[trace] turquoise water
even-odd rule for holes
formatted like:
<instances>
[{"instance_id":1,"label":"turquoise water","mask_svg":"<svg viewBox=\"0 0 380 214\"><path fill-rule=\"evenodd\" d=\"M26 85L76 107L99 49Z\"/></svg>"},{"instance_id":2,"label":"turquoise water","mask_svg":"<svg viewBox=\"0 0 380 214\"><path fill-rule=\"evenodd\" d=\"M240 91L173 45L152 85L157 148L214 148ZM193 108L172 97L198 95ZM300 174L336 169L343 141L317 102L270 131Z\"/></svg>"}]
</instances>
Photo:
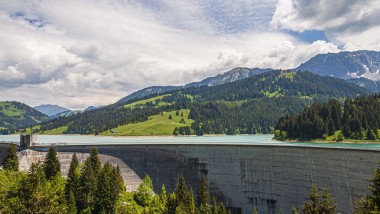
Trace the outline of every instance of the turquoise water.
<instances>
[{"instance_id":1,"label":"turquoise water","mask_svg":"<svg viewBox=\"0 0 380 214\"><path fill-rule=\"evenodd\" d=\"M37 145L49 145L53 144L58 145L91 145L98 144L96 145L119 144L196 144L209 144L244 145L262 145L285 146L308 147L329 147L344 148L359 149L380 150L380 144L362 143L364 144L354 143L323 143L301 142L291 143L293 142L281 142L273 140L272 141L273 135L244 135L228 136L224 135L216 136L180 136L178 137L174 136L152 137L121 137L99 136L69 135L39 135L37 139ZM0 135L0 142L7 141L19 142L19 135Z\"/></svg>"}]
</instances>

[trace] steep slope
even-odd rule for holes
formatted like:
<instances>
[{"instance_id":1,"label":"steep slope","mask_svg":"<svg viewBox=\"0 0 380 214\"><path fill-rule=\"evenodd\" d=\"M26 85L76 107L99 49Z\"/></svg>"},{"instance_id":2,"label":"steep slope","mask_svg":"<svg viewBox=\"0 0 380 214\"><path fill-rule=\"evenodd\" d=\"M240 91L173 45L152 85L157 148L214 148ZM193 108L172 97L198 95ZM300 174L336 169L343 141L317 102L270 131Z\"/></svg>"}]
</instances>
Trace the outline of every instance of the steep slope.
<instances>
[{"instance_id":1,"label":"steep slope","mask_svg":"<svg viewBox=\"0 0 380 214\"><path fill-rule=\"evenodd\" d=\"M50 117L51 116L59 114L59 113L71 111L72 110L56 105L48 104L44 104L42 105L36 106L33 108L40 112Z\"/></svg>"},{"instance_id":2,"label":"steep slope","mask_svg":"<svg viewBox=\"0 0 380 214\"><path fill-rule=\"evenodd\" d=\"M181 88L183 87L171 86L153 86L151 87L145 88L135 92L123 98L116 102L117 104L129 102L127 101L131 100L138 99L151 95L157 95L170 91L176 90Z\"/></svg>"},{"instance_id":3,"label":"steep slope","mask_svg":"<svg viewBox=\"0 0 380 214\"><path fill-rule=\"evenodd\" d=\"M359 78L364 78L375 81L380 80L380 52L372 51L356 51L354 52L344 52L323 54L319 54L299 66L294 70L309 71L320 75L327 76L332 76L344 79Z\"/></svg>"},{"instance_id":4,"label":"steep slope","mask_svg":"<svg viewBox=\"0 0 380 214\"><path fill-rule=\"evenodd\" d=\"M269 71L271 71L274 69L262 69L256 68L252 69L246 68L236 68L232 70L216 76L207 78L199 82L195 82L188 84L185 85L186 88L189 87L213 86L220 85L227 83L233 82L247 78L251 77L254 75L262 73Z\"/></svg>"},{"instance_id":5,"label":"steep slope","mask_svg":"<svg viewBox=\"0 0 380 214\"><path fill-rule=\"evenodd\" d=\"M347 81L354 83L359 86L364 88L372 92L380 92L380 80L376 81L371 80L361 77L362 78L348 79Z\"/></svg>"},{"instance_id":6,"label":"steep slope","mask_svg":"<svg viewBox=\"0 0 380 214\"><path fill-rule=\"evenodd\" d=\"M8 134L13 133L22 127L26 127L37 124L43 121L48 119L47 116L40 112L25 104L17 102L11 101L4 101L0 103L0 134Z\"/></svg>"},{"instance_id":7,"label":"steep slope","mask_svg":"<svg viewBox=\"0 0 380 214\"><path fill-rule=\"evenodd\" d=\"M65 133L76 134L92 134L107 133L111 130L118 130L118 127L130 124L136 124L147 121L149 117L180 109L189 110L189 115L187 119L192 119L195 123L185 125L191 127L191 133L203 134L240 134L271 133L279 117L283 114L289 114L300 110L316 101L325 101L331 98L336 98L341 100L346 97L354 97L358 94L366 94L366 90L353 84L337 78L329 77L324 77L308 72L280 71L275 71L254 75L253 77L226 84L215 86L192 87L168 92L164 95L138 100L131 100L126 103L115 104L64 118L63 117L41 124L41 130L50 130L65 127Z\"/></svg>"}]
</instances>

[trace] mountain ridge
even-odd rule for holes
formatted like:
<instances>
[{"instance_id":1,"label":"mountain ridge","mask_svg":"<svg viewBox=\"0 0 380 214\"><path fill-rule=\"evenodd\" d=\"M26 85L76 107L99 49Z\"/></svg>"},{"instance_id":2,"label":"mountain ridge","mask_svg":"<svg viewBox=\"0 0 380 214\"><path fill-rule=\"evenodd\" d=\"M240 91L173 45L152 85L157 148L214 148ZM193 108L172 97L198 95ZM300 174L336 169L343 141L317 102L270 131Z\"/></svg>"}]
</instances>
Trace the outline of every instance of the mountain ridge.
<instances>
[{"instance_id":1,"label":"mountain ridge","mask_svg":"<svg viewBox=\"0 0 380 214\"><path fill-rule=\"evenodd\" d=\"M332 76L352 82L362 87L374 92L380 91L380 52L374 51L361 50L352 52L344 51L337 53L318 54L295 68L289 70L309 71L322 76ZM257 68L252 68L238 67L215 76L206 78L200 81L189 83L184 86L155 86L142 89L127 96L119 100L117 103L122 103L133 99L140 98L154 94L163 93L181 88L195 87L199 87L207 85L212 86L223 84L251 77L254 75L275 70L270 68L263 69Z\"/></svg>"}]
</instances>

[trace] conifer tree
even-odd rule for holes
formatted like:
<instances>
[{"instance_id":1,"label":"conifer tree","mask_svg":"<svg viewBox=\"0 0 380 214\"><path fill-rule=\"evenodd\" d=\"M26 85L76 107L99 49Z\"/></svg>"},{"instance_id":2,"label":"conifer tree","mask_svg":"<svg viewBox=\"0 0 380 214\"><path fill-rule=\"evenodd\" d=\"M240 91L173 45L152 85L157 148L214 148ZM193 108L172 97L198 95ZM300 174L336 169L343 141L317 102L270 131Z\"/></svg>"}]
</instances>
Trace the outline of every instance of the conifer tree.
<instances>
[{"instance_id":1,"label":"conifer tree","mask_svg":"<svg viewBox=\"0 0 380 214\"><path fill-rule=\"evenodd\" d=\"M77 201L77 197L75 197L76 194L75 194L78 188L79 184L80 173L79 170L79 162L77 158L76 154L75 152L72 156L66 181L65 191L67 200L69 200L70 195L71 193L74 195L75 201Z\"/></svg>"},{"instance_id":2,"label":"conifer tree","mask_svg":"<svg viewBox=\"0 0 380 214\"><path fill-rule=\"evenodd\" d=\"M223 203L220 203L218 209L218 214L227 214L227 211Z\"/></svg>"},{"instance_id":3,"label":"conifer tree","mask_svg":"<svg viewBox=\"0 0 380 214\"><path fill-rule=\"evenodd\" d=\"M204 208L208 208L208 204L209 204L210 197L208 189L208 187L206 179L204 175L203 174L200 181L200 185L199 188L197 192L196 201L197 201L197 205L199 208L202 204Z\"/></svg>"},{"instance_id":4,"label":"conifer tree","mask_svg":"<svg viewBox=\"0 0 380 214\"><path fill-rule=\"evenodd\" d=\"M161 187L161 192L159 197L162 205L166 206L167 200L167 195L165 186L164 183Z\"/></svg>"},{"instance_id":5,"label":"conifer tree","mask_svg":"<svg viewBox=\"0 0 380 214\"><path fill-rule=\"evenodd\" d=\"M50 180L53 177L60 173L60 165L61 167L55 148L52 146L50 146L49 150L45 158L44 165L43 164L44 170L44 174L45 172L46 179Z\"/></svg>"},{"instance_id":6,"label":"conifer tree","mask_svg":"<svg viewBox=\"0 0 380 214\"><path fill-rule=\"evenodd\" d=\"M375 204L379 209L380 207L380 166L375 170L373 178L370 180L371 182L369 186L369 191L370 189L371 196Z\"/></svg>"},{"instance_id":7,"label":"conifer tree","mask_svg":"<svg viewBox=\"0 0 380 214\"><path fill-rule=\"evenodd\" d=\"M192 214L195 213L195 207L194 198L193 189L191 188L189 192L188 190L188 195L186 205L187 203L188 211L187 209L188 213Z\"/></svg>"},{"instance_id":8,"label":"conifer tree","mask_svg":"<svg viewBox=\"0 0 380 214\"><path fill-rule=\"evenodd\" d=\"M76 202L75 198L74 193L70 190L68 194L67 201L68 214L76 214L77 212L76 206Z\"/></svg>"},{"instance_id":9,"label":"conifer tree","mask_svg":"<svg viewBox=\"0 0 380 214\"><path fill-rule=\"evenodd\" d=\"M314 183L311 188L311 190L308 195L309 201L304 203L302 207L302 212L306 214L332 214L336 213L336 209L337 205L335 204L334 203L335 199L331 197L331 193L330 193L328 188L324 188L323 187L322 192L319 192L317 187Z\"/></svg>"},{"instance_id":10,"label":"conifer tree","mask_svg":"<svg viewBox=\"0 0 380 214\"><path fill-rule=\"evenodd\" d=\"M16 152L16 147L14 144L10 144L9 148L8 146L7 154L4 160L3 159L2 165L5 170L18 171L19 167L19 164Z\"/></svg>"},{"instance_id":11,"label":"conifer tree","mask_svg":"<svg viewBox=\"0 0 380 214\"><path fill-rule=\"evenodd\" d=\"M219 208L217 204L215 196L214 198L213 196L211 210L211 214L218 214L219 209L217 208Z\"/></svg>"},{"instance_id":12,"label":"conifer tree","mask_svg":"<svg viewBox=\"0 0 380 214\"><path fill-rule=\"evenodd\" d=\"M148 207L151 203L153 199L154 196L153 187L152 181L148 174L143 179L141 184L139 186L137 191L135 195L135 199L138 204L143 207Z\"/></svg>"},{"instance_id":13,"label":"conifer tree","mask_svg":"<svg viewBox=\"0 0 380 214\"><path fill-rule=\"evenodd\" d=\"M184 203L186 199L188 191L186 186L184 177L181 175L178 182L174 192L177 198L179 204Z\"/></svg>"},{"instance_id":14,"label":"conifer tree","mask_svg":"<svg viewBox=\"0 0 380 214\"><path fill-rule=\"evenodd\" d=\"M173 193L171 194L169 194L169 196L167 200L167 206L166 204L167 210L166 208L167 214L176 214L177 209L178 205L178 201L175 194Z\"/></svg>"},{"instance_id":15,"label":"conifer tree","mask_svg":"<svg viewBox=\"0 0 380 214\"><path fill-rule=\"evenodd\" d=\"M113 195L115 202L120 193L125 192L126 188L124 182L120 169L119 165L115 165L117 166L113 167L112 174L112 183Z\"/></svg>"},{"instance_id":16,"label":"conifer tree","mask_svg":"<svg viewBox=\"0 0 380 214\"><path fill-rule=\"evenodd\" d=\"M78 211L89 210L91 211L91 207L93 203L94 194L96 190L97 178L93 170L93 168L91 165L89 157L84 163L83 167L82 167L80 176L79 181L78 198L77 209Z\"/></svg>"},{"instance_id":17,"label":"conifer tree","mask_svg":"<svg viewBox=\"0 0 380 214\"><path fill-rule=\"evenodd\" d=\"M99 157L97 148L95 147L94 146L91 150L91 152L89 158L90 166L91 166L94 173L95 177L97 177L101 170L101 162Z\"/></svg>"},{"instance_id":18,"label":"conifer tree","mask_svg":"<svg viewBox=\"0 0 380 214\"><path fill-rule=\"evenodd\" d=\"M97 188L95 193L94 202L94 213L102 213L103 210L106 210L108 214L109 213L115 213L115 209L116 197L114 197L113 192L112 179L113 169L111 164L107 162L102 169L98 177L97 182Z\"/></svg>"}]
</instances>

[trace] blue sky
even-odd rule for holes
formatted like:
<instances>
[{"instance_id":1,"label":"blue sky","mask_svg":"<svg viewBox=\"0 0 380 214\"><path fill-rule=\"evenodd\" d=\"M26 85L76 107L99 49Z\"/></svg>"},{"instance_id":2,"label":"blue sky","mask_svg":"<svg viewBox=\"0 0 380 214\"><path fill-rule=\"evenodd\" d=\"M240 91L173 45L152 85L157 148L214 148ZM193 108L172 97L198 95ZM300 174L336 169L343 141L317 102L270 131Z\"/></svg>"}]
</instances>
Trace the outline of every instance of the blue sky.
<instances>
[{"instance_id":1,"label":"blue sky","mask_svg":"<svg viewBox=\"0 0 380 214\"><path fill-rule=\"evenodd\" d=\"M181 85L221 73L237 67L282 68L294 68L317 54L324 53L365 49L380 50L380 14L380 0L351 0L339 1L311 0L183 0L179 1L165 0L106 0L102 1L90 0L66 0L12 1L0 0L0 62L0 73L2 80L0 87L0 100L17 100L32 105L51 103L74 109L84 108L90 105L102 105L109 104L139 89L154 85Z\"/></svg>"}]
</instances>

